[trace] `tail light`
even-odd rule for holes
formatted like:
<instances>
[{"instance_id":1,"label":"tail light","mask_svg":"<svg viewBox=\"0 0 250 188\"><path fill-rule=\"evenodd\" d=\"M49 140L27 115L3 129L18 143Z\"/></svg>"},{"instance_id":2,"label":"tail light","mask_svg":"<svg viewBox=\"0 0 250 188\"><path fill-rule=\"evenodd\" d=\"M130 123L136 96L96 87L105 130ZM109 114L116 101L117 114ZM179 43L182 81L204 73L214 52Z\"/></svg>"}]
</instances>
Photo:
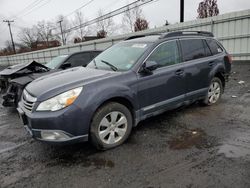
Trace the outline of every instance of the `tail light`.
<instances>
[{"instance_id":1,"label":"tail light","mask_svg":"<svg viewBox=\"0 0 250 188\"><path fill-rule=\"evenodd\" d=\"M229 54L226 56L229 63L232 64L233 60L231 55Z\"/></svg>"}]
</instances>

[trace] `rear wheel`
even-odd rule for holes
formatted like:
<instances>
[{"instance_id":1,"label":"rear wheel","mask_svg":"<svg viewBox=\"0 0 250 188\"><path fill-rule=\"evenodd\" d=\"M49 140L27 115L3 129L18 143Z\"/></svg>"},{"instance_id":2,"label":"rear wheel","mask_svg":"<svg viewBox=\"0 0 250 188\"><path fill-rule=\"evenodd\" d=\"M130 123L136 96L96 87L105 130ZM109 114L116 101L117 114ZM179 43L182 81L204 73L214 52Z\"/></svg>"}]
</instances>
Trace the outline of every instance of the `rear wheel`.
<instances>
[{"instance_id":1,"label":"rear wheel","mask_svg":"<svg viewBox=\"0 0 250 188\"><path fill-rule=\"evenodd\" d=\"M96 148L104 150L112 148L122 144L128 137L131 131L132 127L132 117L131 113L128 109L128 108L121 104L113 102L112 102L103 106L98 109L93 118L91 125L90 131L91 141Z\"/></svg>"},{"instance_id":2,"label":"rear wheel","mask_svg":"<svg viewBox=\"0 0 250 188\"><path fill-rule=\"evenodd\" d=\"M207 95L204 101L202 102L206 105L211 105L217 103L221 97L223 90L223 88L222 83L220 79L216 77L214 77L211 82L208 90Z\"/></svg>"}]
</instances>

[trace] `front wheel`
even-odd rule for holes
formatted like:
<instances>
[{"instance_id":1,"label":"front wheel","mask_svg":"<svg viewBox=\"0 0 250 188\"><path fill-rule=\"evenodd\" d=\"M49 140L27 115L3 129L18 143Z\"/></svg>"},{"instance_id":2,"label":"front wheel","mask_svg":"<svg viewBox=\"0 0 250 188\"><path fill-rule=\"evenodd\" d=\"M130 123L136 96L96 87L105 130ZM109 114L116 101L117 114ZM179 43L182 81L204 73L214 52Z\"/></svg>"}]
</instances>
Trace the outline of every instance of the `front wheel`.
<instances>
[{"instance_id":1,"label":"front wheel","mask_svg":"<svg viewBox=\"0 0 250 188\"><path fill-rule=\"evenodd\" d=\"M208 90L207 95L204 101L202 102L206 105L211 105L217 103L221 97L223 90L222 83L220 79L216 77L214 77L211 82Z\"/></svg>"},{"instance_id":2,"label":"front wheel","mask_svg":"<svg viewBox=\"0 0 250 188\"><path fill-rule=\"evenodd\" d=\"M130 134L132 127L132 117L131 113L127 107L121 104L113 102L111 102L99 108L95 114L92 120L90 131L91 141L96 148L104 150L113 148L117 146L122 144L128 137Z\"/></svg>"}]
</instances>

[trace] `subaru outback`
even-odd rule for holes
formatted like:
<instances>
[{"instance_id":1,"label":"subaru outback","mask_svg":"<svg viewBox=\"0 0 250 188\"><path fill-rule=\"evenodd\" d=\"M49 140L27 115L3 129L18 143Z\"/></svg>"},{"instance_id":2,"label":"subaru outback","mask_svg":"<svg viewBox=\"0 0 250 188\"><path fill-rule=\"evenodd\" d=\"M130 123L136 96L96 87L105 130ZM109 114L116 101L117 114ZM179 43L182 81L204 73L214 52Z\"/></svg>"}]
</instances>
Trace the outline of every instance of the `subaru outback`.
<instances>
[{"instance_id":1,"label":"subaru outback","mask_svg":"<svg viewBox=\"0 0 250 188\"><path fill-rule=\"evenodd\" d=\"M23 124L32 137L38 140L51 143L69 143L90 140L97 149L110 149L123 143L129 136L133 127L146 118L157 115L165 111L183 106L198 100L207 105L211 105L218 102L222 94L231 69L231 57L220 43L214 38L212 33L199 31L193 32L180 31L153 35L131 37L107 49L90 62L86 68L80 67L58 72L36 79L25 88L18 109Z\"/></svg>"}]
</instances>

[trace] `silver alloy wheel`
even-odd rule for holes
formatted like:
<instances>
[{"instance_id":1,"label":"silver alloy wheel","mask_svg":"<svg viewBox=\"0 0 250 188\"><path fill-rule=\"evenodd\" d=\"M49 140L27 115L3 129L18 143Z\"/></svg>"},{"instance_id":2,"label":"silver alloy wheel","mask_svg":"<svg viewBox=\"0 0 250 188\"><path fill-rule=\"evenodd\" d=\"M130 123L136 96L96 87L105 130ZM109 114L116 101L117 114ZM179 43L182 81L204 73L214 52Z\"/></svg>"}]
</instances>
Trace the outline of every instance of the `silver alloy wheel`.
<instances>
[{"instance_id":1,"label":"silver alloy wheel","mask_svg":"<svg viewBox=\"0 0 250 188\"><path fill-rule=\"evenodd\" d=\"M98 128L98 133L99 137L103 143L108 144L114 144L118 142L123 138L126 133L128 125L128 122L126 116L122 113L117 111L113 111L106 115L101 121Z\"/></svg>"},{"instance_id":2,"label":"silver alloy wheel","mask_svg":"<svg viewBox=\"0 0 250 188\"><path fill-rule=\"evenodd\" d=\"M212 82L209 88L208 95L208 100L210 104L213 104L217 102L220 96L221 92L221 88L219 83L215 81L213 82Z\"/></svg>"}]
</instances>

